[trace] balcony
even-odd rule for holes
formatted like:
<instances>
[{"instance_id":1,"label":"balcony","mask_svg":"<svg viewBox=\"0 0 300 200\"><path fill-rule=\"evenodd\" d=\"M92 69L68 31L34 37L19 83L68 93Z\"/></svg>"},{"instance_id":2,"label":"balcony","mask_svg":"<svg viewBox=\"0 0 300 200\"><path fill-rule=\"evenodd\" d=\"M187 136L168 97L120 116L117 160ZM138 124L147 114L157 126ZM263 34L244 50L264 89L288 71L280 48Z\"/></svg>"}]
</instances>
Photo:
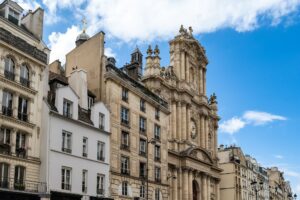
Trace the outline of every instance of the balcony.
<instances>
[{"instance_id":1,"label":"balcony","mask_svg":"<svg viewBox=\"0 0 300 200\"><path fill-rule=\"evenodd\" d=\"M97 190L97 194L100 195L104 195L104 189L102 188L98 189Z\"/></svg>"},{"instance_id":2,"label":"balcony","mask_svg":"<svg viewBox=\"0 0 300 200\"><path fill-rule=\"evenodd\" d=\"M5 70L4 73L5 78L10 79L8 80L14 81L15 77L15 74L12 72Z\"/></svg>"},{"instance_id":3,"label":"balcony","mask_svg":"<svg viewBox=\"0 0 300 200\"><path fill-rule=\"evenodd\" d=\"M71 185L66 183L62 183L61 186L61 187L63 190L67 190L71 191Z\"/></svg>"},{"instance_id":4,"label":"balcony","mask_svg":"<svg viewBox=\"0 0 300 200\"><path fill-rule=\"evenodd\" d=\"M126 168L122 168L121 170L121 174L126 175L130 175L130 170Z\"/></svg>"},{"instance_id":5,"label":"balcony","mask_svg":"<svg viewBox=\"0 0 300 200\"><path fill-rule=\"evenodd\" d=\"M68 153L70 153L71 155L72 151L70 148L66 148L62 147L62 151Z\"/></svg>"},{"instance_id":6,"label":"balcony","mask_svg":"<svg viewBox=\"0 0 300 200\"><path fill-rule=\"evenodd\" d=\"M28 79L26 78L20 77L20 81L21 85L26 86L24 87L29 87L29 83L30 83Z\"/></svg>"},{"instance_id":7,"label":"balcony","mask_svg":"<svg viewBox=\"0 0 300 200\"><path fill-rule=\"evenodd\" d=\"M0 141L0 154L4 154L9 155L11 154L11 148L10 144L6 143L2 141Z\"/></svg>"},{"instance_id":8,"label":"balcony","mask_svg":"<svg viewBox=\"0 0 300 200\"><path fill-rule=\"evenodd\" d=\"M28 114L26 113L18 112L18 118L19 120L27 122L28 120Z\"/></svg>"},{"instance_id":9,"label":"balcony","mask_svg":"<svg viewBox=\"0 0 300 200\"><path fill-rule=\"evenodd\" d=\"M26 155L27 151L25 147L16 147L16 156L22 158L26 158L27 154Z\"/></svg>"},{"instance_id":10,"label":"balcony","mask_svg":"<svg viewBox=\"0 0 300 200\"><path fill-rule=\"evenodd\" d=\"M126 151L130 150L130 146L127 144L121 144L121 147L120 148L124 150L128 150Z\"/></svg>"},{"instance_id":11,"label":"balcony","mask_svg":"<svg viewBox=\"0 0 300 200\"><path fill-rule=\"evenodd\" d=\"M2 107L2 114L8 116L12 117L11 116L13 115L13 111L11 107L3 106Z\"/></svg>"},{"instance_id":12,"label":"balcony","mask_svg":"<svg viewBox=\"0 0 300 200\"><path fill-rule=\"evenodd\" d=\"M47 191L46 188L46 183L38 182L23 180L16 180L13 178L2 178L0 181L0 188L11 190L16 190L28 192L40 193L44 193Z\"/></svg>"}]
</instances>

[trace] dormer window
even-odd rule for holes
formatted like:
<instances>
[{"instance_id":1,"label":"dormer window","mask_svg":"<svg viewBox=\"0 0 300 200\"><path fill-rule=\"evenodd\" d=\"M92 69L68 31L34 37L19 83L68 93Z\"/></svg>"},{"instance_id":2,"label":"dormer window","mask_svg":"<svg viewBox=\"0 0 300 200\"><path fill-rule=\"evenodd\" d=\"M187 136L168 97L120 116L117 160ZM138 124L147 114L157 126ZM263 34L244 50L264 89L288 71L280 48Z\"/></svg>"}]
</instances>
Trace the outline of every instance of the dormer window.
<instances>
[{"instance_id":1,"label":"dormer window","mask_svg":"<svg viewBox=\"0 0 300 200\"><path fill-rule=\"evenodd\" d=\"M72 114L73 102L70 101L66 99L64 99L63 104L63 115L69 118L72 118Z\"/></svg>"},{"instance_id":2,"label":"dormer window","mask_svg":"<svg viewBox=\"0 0 300 200\"><path fill-rule=\"evenodd\" d=\"M104 130L105 120L105 115L103 113L99 113L99 128L102 130Z\"/></svg>"},{"instance_id":3,"label":"dormer window","mask_svg":"<svg viewBox=\"0 0 300 200\"><path fill-rule=\"evenodd\" d=\"M19 25L19 18L20 14L14 10L10 8L9 9L8 20L17 25Z\"/></svg>"},{"instance_id":4,"label":"dormer window","mask_svg":"<svg viewBox=\"0 0 300 200\"><path fill-rule=\"evenodd\" d=\"M94 98L90 96L88 96L88 109L91 109L92 105L93 107L94 102Z\"/></svg>"}]
</instances>

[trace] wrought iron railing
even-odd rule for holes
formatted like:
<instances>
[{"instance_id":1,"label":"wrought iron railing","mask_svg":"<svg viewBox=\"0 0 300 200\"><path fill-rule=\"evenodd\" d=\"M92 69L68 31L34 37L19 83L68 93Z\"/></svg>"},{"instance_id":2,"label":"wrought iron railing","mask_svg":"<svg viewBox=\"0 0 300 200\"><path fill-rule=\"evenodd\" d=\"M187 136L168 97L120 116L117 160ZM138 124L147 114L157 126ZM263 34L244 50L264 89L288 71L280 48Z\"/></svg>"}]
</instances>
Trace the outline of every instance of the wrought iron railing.
<instances>
[{"instance_id":1,"label":"wrought iron railing","mask_svg":"<svg viewBox=\"0 0 300 200\"><path fill-rule=\"evenodd\" d=\"M48 190L47 189L46 183L41 182L37 182L33 181L23 180L11 178L3 178L1 179L0 180L0 188L4 189L13 190L24 191L29 192L40 193L44 193Z\"/></svg>"},{"instance_id":2,"label":"wrought iron railing","mask_svg":"<svg viewBox=\"0 0 300 200\"><path fill-rule=\"evenodd\" d=\"M28 120L28 114L27 113L19 112L18 113L18 118L19 120L27 122Z\"/></svg>"},{"instance_id":3,"label":"wrought iron railing","mask_svg":"<svg viewBox=\"0 0 300 200\"><path fill-rule=\"evenodd\" d=\"M8 116L12 116L13 112L12 108L11 107L3 106L2 107L2 114Z\"/></svg>"},{"instance_id":4,"label":"wrought iron railing","mask_svg":"<svg viewBox=\"0 0 300 200\"><path fill-rule=\"evenodd\" d=\"M29 87L29 85L30 81L26 78L22 77L20 77L20 81L21 85L26 86L24 87Z\"/></svg>"},{"instance_id":5,"label":"wrought iron railing","mask_svg":"<svg viewBox=\"0 0 300 200\"><path fill-rule=\"evenodd\" d=\"M100 188L101 189L97 189L97 194L100 195L104 195L104 189Z\"/></svg>"},{"instance_id":6,"label":"wrought iron railing","mask_svg":"<svg viewBox=\"0 0 300 200\"><path fill-rule=\"evenodd\" d=\"M14 81L15 77L15 74L13 72L5 70L4 73L5 78L9 79L10 80Z\"/></svg>"}]
</instances>

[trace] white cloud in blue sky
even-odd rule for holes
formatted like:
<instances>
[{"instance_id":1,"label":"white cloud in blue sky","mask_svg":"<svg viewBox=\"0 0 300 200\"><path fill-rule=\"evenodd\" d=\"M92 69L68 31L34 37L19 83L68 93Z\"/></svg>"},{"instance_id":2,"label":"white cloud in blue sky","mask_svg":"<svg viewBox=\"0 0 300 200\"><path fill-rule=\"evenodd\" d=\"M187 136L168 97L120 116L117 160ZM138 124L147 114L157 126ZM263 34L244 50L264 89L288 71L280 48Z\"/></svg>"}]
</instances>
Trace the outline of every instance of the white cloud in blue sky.
<instances>
[{"instance_id":1,"label":"white cloud in blue sky","mask_svg":"<svg viewBox=\"0 0 300 200\"><path fill-rule=\"evenodd\" d=\"M255 126L264 125L270 123L274 121L280 121L287 120L287 118L282 116L271 114L266 112L254 111L246 111L243 115L242 117L234 117L228 120L223 121L220 125L220 131L224 133L226 133L233 134L238 132L238 131L246 126L251 125Z\"/></svg>"}]
</instances>

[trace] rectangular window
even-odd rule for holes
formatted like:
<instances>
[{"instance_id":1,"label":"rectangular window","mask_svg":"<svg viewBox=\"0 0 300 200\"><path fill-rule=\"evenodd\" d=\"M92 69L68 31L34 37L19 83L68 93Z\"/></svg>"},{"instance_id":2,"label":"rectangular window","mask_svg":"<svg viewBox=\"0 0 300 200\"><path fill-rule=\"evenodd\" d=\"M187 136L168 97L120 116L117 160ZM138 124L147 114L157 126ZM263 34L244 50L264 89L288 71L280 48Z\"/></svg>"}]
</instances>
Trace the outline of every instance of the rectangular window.
<instances>
[{"instance_id":1,"label":"rectangular window","mask_svg":"<svg viewBox=\"0 0 300 200\"><path fill-rule=\"evenodd\" d=\"M155 146L155 150L154 148L155 152L154 151L155 154L155 161L160 161L160 146L156 145Z\"/></svg>"},{"instance_id":2,"label":"rectangular window","mask_svg":"<svg viewBox=\"0 0 300 200\"><path fill-rule=\"evenodd\" d=\"M128 150L129 148L129 133L125 131L122 131L121 136L121 148L124 149Z\"/></svg>"},{"instance_id":3,"label":"rectangular window","mask_svg":"<svg viewBox=\"0 0 300 200\"><path fill-rule=\"evenodd\" d=\"M121 123L127 125L129 125L129 109L125 108L126 107L121 107Z\"/></svg>"},{"instance_id":4,"label":"rectangular window","mask_svg":"<svg viewBox=\"0 0 300 200\"><path fill-rule=\"evenodd\" d=\"M63 167L62 166L61 183L61 189L66 190L71 190L71 168Z\"/></svg>"},{"instance_id":5,"label":"rectangular window","mask_svg":"<svg viewBox=\"0 0 300 200\"><path fill-rule=\"evenodd\" d=\"M85 193L87 192L87 170L83 170L82 173L82 192Z\"/></svg>"},{"instance_id":6,"label":"rectangular window","mask_svg":"<svg viewBox=\"0 0 300 200\"><path fill-rule=\"evenodd\" d=\"M104 188L105 180L105 176L101 174L97 174L97 189L96 187L97 191L97 194L102 195L104 195Z\"/></svg>"},{"instance_id":7,"label":"rectangular window","mask_svg":"<svg viewBox=\"0 0 300 200\"><path fill-rule=\"evenodd\" d=\"M10 8L9 9L8 20L17 25L19 24L19 13Z\"/></svg>"},{"instance_id":8,"label":"rectangular window","mask_svg":"<svg viewBox=\"0 0 300 200\"><path fill-rule=\"evenodd\" d=\"M72 153L72 149L71 144L72 133L65 131L63 131L62 134L62 151L68 153Z\"/></svg>"},{"instance_id":9,"label":"rectangular window","mask_svg":"<svg viewBox=\"0 0 300 200\"><path fill-rule=\"evenodd\" d=\"M123 181L122 184L122 194L123 196L127 196L128 194L128 182L127 181Z\"/></svg>"},{"instance_id":10,"label":"rectangular window","mask_svg":"<svg viewBox=\"0 0 300 200\"><path fill-rule=\"evenodd\" d=\"M12 109L12 105L13 97L12 93L5 91L3 91L2 104L2 114L8 116L12 116L13 112Z\"/></svg>"},{"instance_id":11,"label":"rectangular window","mask_svg":"<svg viewBox=\"0 0 300 200\"><path fill-rule=\"evenodd\" d=\"M146 178L146 163L140 162L140 168L139 169L140 173L140 177L142 178Z\"/></svg>"},{"instance_id":12,"label":"rectangular window","mask_svg":"<svg viewBox=\"0 0 300 200\"><path fill-rule=\"evenodd\" d=\"M161 137L160 130L161 130L159 125L155 124L154 127L154 135L155 139L160 140L160 135Z\"/></svg>"},{"instance_id":13,"label":"rectangular window","mask_svg":"<svg viewBox=\"0 0 300 200\"><path fill-rule=\"evenodd\" d=\"M105 126L105 115L103 113L99 113L99 128L102 130L104 130Z\"/></svg>"},{"instance_id":14,"label":"rectangular window","mask_svg":"<svg viewBox=\"0 0 300 200\"><path fill-rule=\"evenodd\" d=\"M140 102L140 109L142 112L146 112L146 104L145 100L141 99Z\"/></svg>"},{"instance_id":15,"label":"rectangular window","mask_svg":"<svg viewBox=\"0 0 300 200\"><path fill-rule=\"evenodd\" d=\"M91 109L92 105L93 107L94 102L94 98L93 98L89 96L88 97L88 109Z\"/></svg>"},{"instance_id":16,"label":"rectangular window","mask_svg":"<svg viewBox=\"0 0 300 200\"><path fill-rule=\"evenodd\" d=\"M140 116L139 123L139 127L140 133L145 134L146 134L146 124L147 122L145 118Z\"/></svg>"},{"instance_id":17,"label":"rectangular window","mask_svg":"<svg viewBox=\"0 0 300 200\"><path fill-rule=\"evenodd\" d=\"M27 121L27 113L28 101L25 99L21 97L19 97L18 112L18 119L22 120L23 121Z\"/></svg>"},{"instance_id":18,"label":"rectangular window","mask_svg":"<svg viewBox=\"0 0 300 200\"><path fill-rule=\"evenodd\" d=\"M24 184L25 176L25 167L21 166L15 166L15 171L14 184L14 188L18 190L24 190L25 188L25 182Z\"/></svg>"},{"instance_id":19,"label":"rectangular window","mask_svg":"<svg viewBox=\"0 0 300 200\"><path fill-rule=\"evenodd\" d=\"M160 200L160 191L157 187L157 189L155 189L155 200Z\"/></svg>"},{"instance_id":20,"label":"rectangular window","mask_svg":"<svg viewBox=\"0 0 300 200\"><path fill-rule=\"evenodd\" d=\"M82 155L83 157L87 157L88 155L88 138L87 137L83 137L83 148Z\"/></svg>"},{"instance_id":21,"label":"rectangular window","mask_svg":"<svg viewBox=\"0 0 300 200\"><path fill-rule=\"evenodd\" d=\"M16 155L19 157L23 157L23 159L26 155L26 134L21 132L18 132L16 136L16 147L15 152L16 150Z\"/></svg>"},{"instance_id":22,"label":"rectangular window","mask_svg":"<svg viewBox=\"0 0 300 200\"><path fill-rule=\"evenodd\" d=\"M105 143L98 141L97 146L97 159L101 161L105 161L104 151L105 149Z\"/></svg>"},{"instance_id":23,"label":"rectangular window","mask_svg":"<svg viewBox=\"0 0 300 200\"><path fill-rule=\"evenodd\" d=\"M142 139L140 139L139 149L140 151L140 155L145 156L146 156L146 150L147 144L146 140Z\"/></svg>"},{"instance_id":24,"label":"rectangular window","mask_svg":"<svg viewBox=\"0 0 300 200\"><path fill-rule=\"evenodd\" d=\"M160 111L157 107L155 110L155 118L156 120L160 120Z\"/></svg>"},{"instance_id":25,"label":"rectangular window","mask_svg":"<svg viewBox=\"0 0 300 200\"><path fill-rule=\"evenodd\" d=\"M124 88L122 88L122 100L127 102L128 100L128 89Z\"/></svg>"},{"instance_id":26,"label":"rectangular window","mask_svg":"<svg viewBox=\"0 0 300 200\"><path fill-rule=\"evenodd\" d=\"M124 156L121 156L121 173L124 174L128 175L130 174L129 169L129 158Z\"/></svg>"},{"instance_id":27,"label":"rectangular window","mask_svg":"<svg viewBox=\"0 0 300 200\"><path fill-rule=\"evenodd\" d=\"M5 128L2 127L0 130L0 145L3 144L5 144L10 145L10 141L11 129Z\"/></svg>"},{"instance_id":28,"label":"rectangular window","mask_svg":"<svg viewBox=\"0 0 300 200\"><path fill-rule=\"evenodd\" d=\"M8 188L9 186L9 165L6 163L0 163L0 185L1 183L0 187L4 188Z\"/></svg>"},{"instance_id":29,"label":"rectangular window","mask_svg":"<svg viewBox=\"0 0 300 200\"><path fill-rule=\"evenodd\" d=\"M140 198L145 198L145 187L146 186L142 185L140 187Z\"/></svg>"},{"instance_id":30,"label":"rectangular window","mask_svg":"<svg viewBox=\"0 0 300 200\"><path fill-rule=\"evenodd\" d=\"M161 171L160 167L155 167L155 180L156 182L160 182L161 180Z\"/></svg>"},{"instance_id":31,"label":"rectangular window","mask_svg":"<svg viewBox=\"0 0 300 200\"><path fill-rule=\"evenodd\" d=\"M66 99L64 99L63 104L63 114L65 117L72 118L72 112L73 106L73 102L70 101Z\"/></svg>"}]
</instances>

